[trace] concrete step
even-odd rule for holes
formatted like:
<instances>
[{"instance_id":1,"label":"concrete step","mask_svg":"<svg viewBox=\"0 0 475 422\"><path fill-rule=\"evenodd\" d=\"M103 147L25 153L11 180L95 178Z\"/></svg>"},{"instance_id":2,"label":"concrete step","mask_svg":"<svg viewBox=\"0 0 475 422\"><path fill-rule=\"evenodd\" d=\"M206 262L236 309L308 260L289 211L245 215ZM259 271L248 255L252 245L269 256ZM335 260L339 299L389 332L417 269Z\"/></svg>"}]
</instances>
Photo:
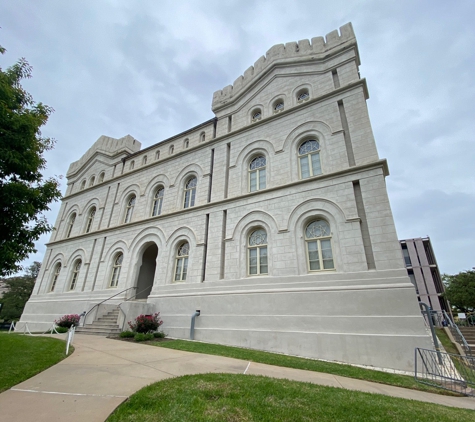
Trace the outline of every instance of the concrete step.
<instances>
[{"instance_id":1,"label":"concrete step","mask_svg":"<svg viewBox=\"0 0 475 422\"><path fill-rule=\"evenodd\" d=\"M90 325L97 325L103 327L113 327L117 326L117 320L115 321L95 321L91 324L87 324Z\"/></svg>"},{"instance_id":2,"label":"concrete step","mask_svg":"<svg viewBox=\"0 0 475 422\"><path fill-rule=\"evenodd\" d=\"M103 329L95 327L86 327L78 329L75 331L80 334L92 334L103 335L105 336L113 334L118 335L121 331L119 328L115 329Z\"/></svg>"}]
</instances>

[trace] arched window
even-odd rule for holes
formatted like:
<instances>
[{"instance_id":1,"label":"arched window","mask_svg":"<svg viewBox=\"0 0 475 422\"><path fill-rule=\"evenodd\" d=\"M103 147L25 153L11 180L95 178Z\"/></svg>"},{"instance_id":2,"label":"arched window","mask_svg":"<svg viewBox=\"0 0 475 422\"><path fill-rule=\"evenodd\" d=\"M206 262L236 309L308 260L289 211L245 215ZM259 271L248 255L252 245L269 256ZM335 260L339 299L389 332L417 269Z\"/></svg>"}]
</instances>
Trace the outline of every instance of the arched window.
<instances>
[{"instance_id":1,"label":"arched window","mask_svg":"<svg viewBox=\"0 0 475 422\"><path fill-rule=\"evenodd\" d=\"M99 182L97 183L101 183L104 182L105 174L105 172L102 172L99 176Z\"/></svg>"},{"instance_id":2,"label":"arched window","mask_svg":"<svg viewBox=\"0 0 475 422\"><path fill-rule=\"evenodd\" d=\"M154 198L152 209L152 216L157 216L161 214L161 210L163 201L164 193L164 189L161 185L156 191Z\"/></svg>"},{"instance_id":3,"label":"arched window","mask_svg":"<svg viewBox=\"0 0 475 422\"><path fill-rule=\"evenodd\" d=\"M255 122L261 119L262 117L262 112L260 108L255 108L251 113L251 121L254 122Z\"/></svg>"},{"instance_id":4,"label":"arched window","mask_svg":"<svg viewBox=\"0 0 475 422\"><path fill-rule=\"evenodd\" d=\"M263 156L258 156L253 159L250 163L249 168L249 191L252 192L267 188L266 187L266 158Z\"/></svg>"},{"instance_id":5,"label":"arched window","mask_svg":"<svg viewBox=\"0 0 475 422\"><path fill-rule=\"evenodd\" d=\"M128 223L131 222L134 209L136 201L136 196L134 195L130 197L127 203L127 205L124 219L124 223Z\"/></svg>"},{"instance_id":6,"label":"arched window","mask_svg":"<svg viewBox=\"0 0 475 422\"><path fill-rule=\"evenodd\" d=\"M157 150L155 154L155 158L157 161L160 157L160 150Z\"/></svg>"},{"instance_id":7,"label":"arched window","mask_svg":"<svg viewBox=\"0 0 475 422\"><path fill-rule=\"evenodd\" d=\"M195 202L197 181L196 177L192 177L187 181L185 185L184 198L184 208L194 207Z\"/></svg>"},{"instance_id":8,"label":"arched window","mask_svg":"<svg viewBox=\"0 0 475 422\"><path fill-rule=\"evenodd\" d=\"M308 88L307 90L306 88L299 91L298 90L297 97L297 102L300 103L301 103L308 100L310 98Z\"/></svg>"},{"instance_id":9,"label":"arched window","mask_svg":"<svg viewBox=\"0 0 475 422\"><path fill-rule=\"evenodd\" d=\"M274 102L273 109L274 113L276 113L280 112L284 110L284 101L282 99L278 99L278 100Z\"/></svg>"},{"instance_id":10,"label":"arched window","mask_svg":"<svg viewBox=\"0 0 475 422\"><path fill-rule=\"evenodd\" d=\"M174 152L174 145L171 145L169 149L169 153L171 156Z\"/></svg>"},{"instance_id":11,"label":"arched window","mask_svg":"<svg viewBox=\"0 0 475 422\"><path fill-rule=\"evenodd\" d=\"M76 286L79 275L79 273L82 263L82 262L80 259L75 262L71 278L70 287L69 285L69 290L74 290Z\"/></svg>"},{"instance_id":12,"label":"arched window","mask_svg":"<svg viewBox=\"0 0 475 422\"><path fill-rule=\"evenodd\" d=\"M84 180L81 182L80 189L80 190L84 190L86 185L86 180Z\"/></svg>"},{"instance_id":13,"label":"arched window","mask_svg":"<svg viewBox=\"0 0 475 422\"><path fill-rule=\"evenodd\" d=\"M331 243L331 235L330 226L325 220L316 220L307 225L305 232L305 237L307 254L308 266L309 271L316 271L330 269L334 269L334 264Z\"/></svg>"},{"instance_id":14,"label":"arched window","mask_svg":"<svg viewBox=\"0 0 475 422\"><path fill-rule=\"evenodd\" d=\"M123 255L124 254L120 253L115 257L113 264L110 282L108 287L117 287L120 275L121 268L123 260Z\"/></svg>"},{"instance_id":15,"label":"arched window","mask_svg":"<svg viewBox=\"0 0 475 422\"><path fill-rule=\"evenodd\" d=\"M248 269L249 275L261 275L268 274L268 267L267 244L267 232L263 229L259 229L254 231L249 235L248 240Z\"/></svg>"},{"instance_id":16,"label":"arched window","mask_svg":"<svg viewBox=\"0 0 475 422\"><path fill-rule=\"evenodd\" d=\"M317 175L322 173L320 158L320 144L318 140L312 139L313 140L308 140L300 144L298 151L299 164L300 172L300 176L302 179Z\"/></svg>"},{"instance_id":17,"label":"arched window","mask_svg":"<svg viewBox=\"0 0 475 422\"><path fill-rule=\"evenodd\" d=\"M189 140L188 138L184 140L184 147L186 150L189 146Z\"/></svg>"},{"instance_id":18,"label":"arched window","mask_svg":"<svg viewBox=\"0 0 475 422\"><path fill-rule=\"evenodd\" d=\"M175 270L174 281L186 281L188 263L189 251L189 244L186 242L180 245L177 250L176 259Z\"/></svg>"},{"instance_id":19,"label":"arched window","mask_svg":"<svg viewBox=\"0 0 475 422\"><path fill-rule=\"evenodd\" d=\"M94 219L96 212L96 208L94 205L90 210L88 216L85 233L89 233L91 231Z\"/></svg>"},{"instance_id":20,"label":"arched window","mask_svg":"<svg viewBox=\"0 0 475 422\"><path fill-rule=\"evenodd\" d=\"M200 142L204 142L205 140L205 132L202 132L200 135Z\"/></svg>"},{"instance_id":21,"label":"arched window","mask_svg":"<svg viewBox=\"0 0 475 422\"><path fill-rule=\"evenodd\" d=\"M95 180L95 176L92 176L89 183L89 187L90 187L94 186Z\"/></svg>"},{"instance_id":22,"label":"arched window","mask_svg":"<svg viewBox=\"0 0 475 422\"><path fill-rule=\"evenodd\" d=\"M129 168L129 170L133 170L135 165L135 161L133 159L130 163Z\"/></svg>"},{"instance_id":23,"label":"arched window","mask_svg":"<svg viewBox=\"0 0 475 422\"><path fill-rule=\"evenodd\" d=\"M50 292L53 292L57 283L58 278L62 267L60 262L55 266L51 283Z\"/></svg>"},{"instance_id":24,"label":"arched window","mask_svg":"<svg viewBox=\"0 0 475 422\"><path fill-rule=\"evenodd\" d=\"M72 235L71 234L75 221L76 217L76 213L73 213L70 217L68 224L67 230L66 233L66 238L68 238Z\"/></svg>"},{"instance_id":25,"label":"arched window","mask_svg":"<svg viewBox=\"0 0 475 422\"><path fill-rule=\"evenodd\" d=\"M147 156L145 155L142 160L142 165L146 165L147 163Z\"/></svg>"}]
</instances>

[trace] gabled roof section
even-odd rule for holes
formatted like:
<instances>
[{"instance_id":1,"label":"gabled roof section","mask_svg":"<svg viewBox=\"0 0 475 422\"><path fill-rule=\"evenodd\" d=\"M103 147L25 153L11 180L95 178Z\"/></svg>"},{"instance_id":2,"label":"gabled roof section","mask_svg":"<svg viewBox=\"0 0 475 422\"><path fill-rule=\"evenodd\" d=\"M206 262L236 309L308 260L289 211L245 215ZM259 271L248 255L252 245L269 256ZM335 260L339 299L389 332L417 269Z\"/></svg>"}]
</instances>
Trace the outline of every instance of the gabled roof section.
<instances>
[{"instance_id":1,"label":"gabled roof section","mask_svg":"<svg viewBox=\"0 0 475 422\"><path fill-rule=\"evenodd\" d=\"M325 39L322 37L316 37L309 40L303 40L275 45L268 50L265 56L262 56L240 76L236 79L233 85L229 85L214 93L212 104L212 110L216 111L224 107L234 99L238 97L251 85L273 67L279 64L291 63L302 59L306 60L313 59L322 59L343 49L351 45L356 45L356 39L351 22L340 27L340 32L335 30L326 35Z\"/></svg>"},{"instance_id":2,"label":"gabled roof section","mask_svg":"<svg viewBox=\"0 0 475 422\"><path fill-rule=\"evenodd\" d=\"M102 135L80 159L70 164L66 177L71 177L84 167L89 160L96 154L101 154L112 157L124 152L128 155L139 151L141 147L141 143L129 135L127 135L119 139L109 137Z\"/></svg>"}]
</instances>

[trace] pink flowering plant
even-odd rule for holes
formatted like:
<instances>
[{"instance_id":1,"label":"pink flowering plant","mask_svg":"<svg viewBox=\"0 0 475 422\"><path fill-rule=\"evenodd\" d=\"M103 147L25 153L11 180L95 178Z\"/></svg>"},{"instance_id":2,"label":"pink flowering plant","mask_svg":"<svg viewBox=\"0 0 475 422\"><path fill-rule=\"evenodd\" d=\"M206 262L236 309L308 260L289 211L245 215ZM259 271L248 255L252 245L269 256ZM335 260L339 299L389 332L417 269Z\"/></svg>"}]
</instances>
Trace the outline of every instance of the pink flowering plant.
<instances>
[{"instance_id":1,"label":"pink flowering plant","mask_svg":"<svg viewBox=\"0 0 475 422\"><path fill-rule=\"evenodd\" d=\"M80 316L77 314L68 314L70 315L65 315L58 320L55 320L55 324L60 327L70 328L72 326L77 326L79 322Z\"/></svg>"},{"instance_id":2,"label":"pink flowering plant","mask_svg":"<svg viewBox=\"0 0 475 422\"><path fill-rule=\"evenodd\" d=\"M128 324L130 328L133 332L140 333L148 333L157 331L159 327L164 323L159 316L161 314L158 312L152 315L140 315L136 317L134 321L129 321Z\"/></svg>"}]
</instances>

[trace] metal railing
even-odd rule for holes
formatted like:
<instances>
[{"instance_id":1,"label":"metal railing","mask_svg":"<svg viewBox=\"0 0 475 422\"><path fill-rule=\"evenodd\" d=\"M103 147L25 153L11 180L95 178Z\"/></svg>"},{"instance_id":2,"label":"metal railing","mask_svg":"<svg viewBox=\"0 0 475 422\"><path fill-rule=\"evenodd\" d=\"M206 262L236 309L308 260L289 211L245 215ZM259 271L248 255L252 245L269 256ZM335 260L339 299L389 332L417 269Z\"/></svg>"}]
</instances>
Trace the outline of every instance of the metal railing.
<instances>
[{"instance_id":1,"label":"metal railing","mask_svg":"<svg viewBox=\"0 0 475 422\"><path fill-rule=\"evenodd\" d=\"M127 291L133 289L134 289L138 288L134 286L121 291L113 295L106 299L95 305L88 311L84 317L82 326L84 326L86 322L88 314L89 315L95 308L96 310L96 315L94 316L97 316L97 312L99 308L99 306L103 304L105 302Z\"/></svg>"},{"instance_id":2,"label":"metal railing","mask_svg":"<svg viewBox=\"0 0 475 422\"><path fill-rule=\"evenodd\" d=\"M455 325L451 319L450 319L445 311L443 311L444 316L445 320L447 323L447 327L450 331L455 340L463 349L466 355L473 356L471 347L470 346L456 324Z\"/></svg>"},{"instance_id":3,"label":"metal railing","mask_svg":"<svg viewBox=\"0 0 475 422\"><path fill-rule=\"evenodd\" d=\"M121 330L124 331L124 327L126 322L126 315L124 311L121 307L122 304L135 298L140 294L149 289L154 285L150 285L148 286L129 298L121 302L117 307L123 315L124 319L124 321L122 324Z\"/></svg>"},{"instance_id":4,"label":"metal railing","mask_svg":"<svg viewBox=\"0 0 475 422\"><path fill-rule=\"evenodd\" d=\"M469 396L475 396L475 358L470 356L463 356L435 351L426 349L415 348L415 379L417 382ZM442 363L438 360L442 356Z\"/></svg>"}]
</instances>

